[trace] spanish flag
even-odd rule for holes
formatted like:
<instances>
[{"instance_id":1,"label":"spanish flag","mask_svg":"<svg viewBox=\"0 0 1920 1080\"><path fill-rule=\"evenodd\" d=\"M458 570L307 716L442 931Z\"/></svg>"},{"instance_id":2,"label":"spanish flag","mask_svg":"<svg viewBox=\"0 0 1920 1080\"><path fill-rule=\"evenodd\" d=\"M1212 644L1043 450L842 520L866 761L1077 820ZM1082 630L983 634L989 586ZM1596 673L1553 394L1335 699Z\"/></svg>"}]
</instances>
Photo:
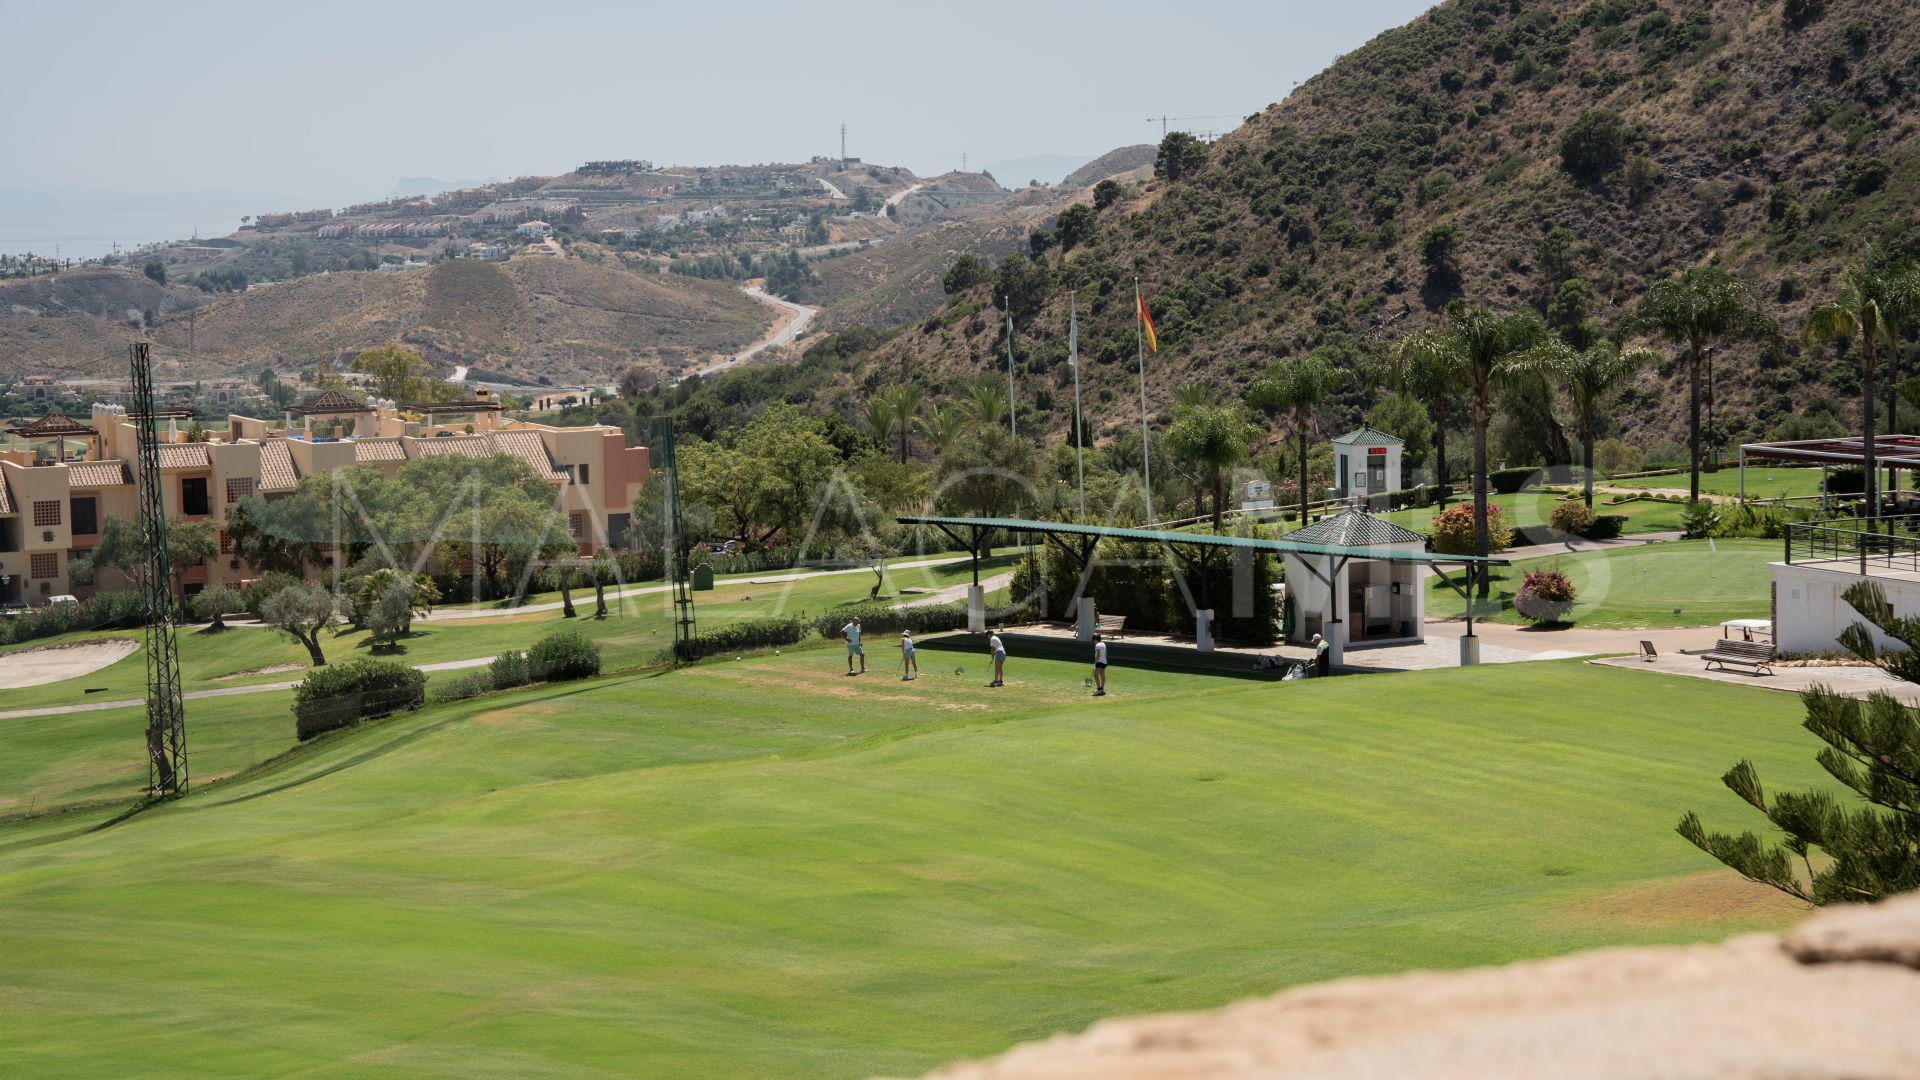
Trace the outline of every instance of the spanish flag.
<instances>
[{"instance_id":1,"label":"spanish flag","mask_svg":"<svg viewBox=\"0 0 1920 1080\"><path fill-rule=\"evenodd\" d=\"M1144 335L1144 341L1149 352L1157 353L1157 338L1153 322L1142 293L1136 287L1136 298L1138 319Z\"/></svg>"}]
</instances>

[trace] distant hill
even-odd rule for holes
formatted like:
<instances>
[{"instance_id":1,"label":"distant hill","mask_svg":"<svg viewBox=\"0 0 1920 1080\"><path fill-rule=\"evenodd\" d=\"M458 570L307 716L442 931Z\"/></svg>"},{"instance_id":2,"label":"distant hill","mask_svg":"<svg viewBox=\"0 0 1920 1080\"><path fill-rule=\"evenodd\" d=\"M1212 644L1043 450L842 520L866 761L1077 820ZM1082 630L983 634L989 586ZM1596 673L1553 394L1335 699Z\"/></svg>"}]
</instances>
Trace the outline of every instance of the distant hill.
<instances>
[{"instance_id":1,"label":"distant hill","mask_svg":"<svg viewBox=\"0 0 1920 1080\"><path fill-rule=\"evenodd\" d=\"M1144 169L1150 170L1156 157L1157 147L1151 144L1139 144L1115 149L1087 163L1066 176L1060 186L1067 190L1076 190L1090 186L1100 180Z\"/></svg>"},{"instance_id":2,"label":"distant hill","mask_svg":"<svg viewBox=\"0 0 1920 1080\"><path fill-rule=\"evenodd\" d=\"M253 371L268 363L282 370L342 360L372 345L398 340L418 349L444 371L461 363L531 382L543 378L559 383L609 379L627 365L732 351L757 339L773 321L769 310L728 283L625 270L610 253L577 243L574 257L527 254L502 262L459 260L403 272L354 271L315 275L224 296L157 287L135 271L99 269L1 284L0 351L15 372L115 377L124 371L124 348L144 307L168 304L151 333L172 377L202 377Z\"/></svg>"},{"instance_id":3,"label":"distant hill","mask_svg":"<svg viewBox=\"0 0 1920 1080\"><path fill-rule=\"evenodd\" d=\"M984 169L1006 188L1025 187L1034 179L1043 184L1055 185L1072 172L1088 163L1089 155L1045 155L995 162Z\"/></svg>"},{"instance_id":4,"label":"distant hill","mask_svg":"<svg viewBox=\"0 0 1920 1080\"><path fill-rule=\"evenodd\" d=\"M1455 297L1505 310L1527 307L1616 326L1649 284L1684 267L1716 261L1757 285L1788 332L1781 347L1727 343L1716 365L1724 442L1769 435L1792 413L1829 408L1850 425L1857 405L1852 366L1796 341L1803 316L1868 241L1920 256L1920 130L1910 118L1920 96L1920 7L1845 0L1785 5L1664 0L1453 0L1357 49L1208 148L1179 181L1155 180L1100 213L1091 238L1063 257L1051 252L1016 303L1023 384L1038 428L1063 432L1068 283L1077 281L1087 387L1096 423L1112 431L1131 422L1135 348L1132 284L1138 274L1158 322L1162 351L1148 362L1149 397L1164 415L1174 388L1203 381L1236 392L1274 360L1326 346L1359 374L1332 411L1333 425L1356 422L1379 390L1371 371L1402 334L1441 323L1441 308ZM992 286L979 286L867 356L818 392L832 406L856 409L865 368L924 372L937 396L1002 363L1004 322ZM1685 421L1684 375L1671 364L1645 373L1614 410L1618 430L1643 445L1682 437ZM1495 448L1518 458L1533 451L1522 432ZM1920 375L1920 362L1906 357L1899 374ZM1428 249L1446 255L1430 274Z\"/></svg>"},{"instance_id":5,"label":"distant hill","mask_svg":"<svg viewBox=\"0 0 1920 1080\"><path fill-rule=\"evenodd\" d=\"M388 196L397 198L430 196L461 189L479 187L484 182L475 180L444 180L428 177L405 177L397 181L389 190Z\"/></svg>"}]
</instances>

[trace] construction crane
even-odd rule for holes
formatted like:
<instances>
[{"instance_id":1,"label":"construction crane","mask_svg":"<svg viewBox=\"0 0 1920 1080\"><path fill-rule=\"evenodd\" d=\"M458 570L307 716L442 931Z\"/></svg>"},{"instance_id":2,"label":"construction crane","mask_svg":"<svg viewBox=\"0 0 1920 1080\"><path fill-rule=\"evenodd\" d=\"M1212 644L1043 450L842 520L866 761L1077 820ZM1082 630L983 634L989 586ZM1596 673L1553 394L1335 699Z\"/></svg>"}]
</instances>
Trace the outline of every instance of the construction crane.
<instances>
[{"instance_id":1,"label":"construction crane","mask_svg":"<svg viewBox=\"0 0 1920 1080\"><path fill-rule=\"evenodd\" d=\"M1169 129L1169 122L1181 122L1197 120L1220 119L1234 119L1238 118L1228 114L1217 114L1213 115L1177 116L1163 116L1146 118L1146 122L1152 123L1157 122L1162 125L1162 137L1164 141Z\"/></svg>"}]
</instances>

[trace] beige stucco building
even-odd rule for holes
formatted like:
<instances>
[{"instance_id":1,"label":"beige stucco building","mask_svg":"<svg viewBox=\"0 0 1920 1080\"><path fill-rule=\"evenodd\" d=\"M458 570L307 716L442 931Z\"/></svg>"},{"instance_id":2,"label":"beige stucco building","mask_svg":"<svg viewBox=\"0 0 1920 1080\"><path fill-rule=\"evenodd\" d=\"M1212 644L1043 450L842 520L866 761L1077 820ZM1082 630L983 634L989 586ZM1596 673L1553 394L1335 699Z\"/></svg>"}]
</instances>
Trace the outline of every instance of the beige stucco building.
<instances>
[{"instance_id":1,"label":"beige stucco building","mask_svg":"<svg viewBox=\"0 0 1920 1080\"><path fill-rule=\"evenodd\" d=\"M209 584L238 584L257 575L232 554L223 528L228 507L248 496L290 493L303 477L363 464L394 472L411 459L439 455L520 457L551 484L583 554L622 543L633 501L649 472L648 448L626 446L624 432L613 426L561 427L507 419L483 388L469 401L403 407L363 402L332 390L317 395L276 421L231 414L227 431L205 442L188 442L186 410L161 410L157 415L162 499L167 516L210 521L220 530L221 555L190 568L183 577L190 592ZM97 543L101 526L110 516L136 516L137 427L123 406L94 405L86 422L54 414L13 430L33 448L0 452L0 604L43 603L49 595L86 595L93 589L70 584L68 562ZM110 589L124 585L117 574L103 570L97 586Z\"/></svg>"}]
</instances>

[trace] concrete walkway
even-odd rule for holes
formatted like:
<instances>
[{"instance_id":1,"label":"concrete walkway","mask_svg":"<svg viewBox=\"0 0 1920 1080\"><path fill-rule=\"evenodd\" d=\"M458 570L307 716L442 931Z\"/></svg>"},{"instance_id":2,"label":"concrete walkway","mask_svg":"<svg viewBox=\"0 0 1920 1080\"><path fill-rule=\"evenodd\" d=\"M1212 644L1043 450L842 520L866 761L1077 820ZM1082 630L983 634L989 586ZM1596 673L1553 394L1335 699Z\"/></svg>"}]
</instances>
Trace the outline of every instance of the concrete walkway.
<instances>
[{"instance_id":1,"label":"concrete walkway","mask_svg":"<svg viewBox=\"0 0 1920 1080\"><path fill-rule=\"evenodd\" d=\"M145 699L122 699L61 706L53 706L0 712L0 721L42 716L61 715L143 706ZM183 701L248 695L290 689L298 685L300 680L294 680L194 691L183 694ZM480 667L491 663L493 656L418 665L417 669L424 672L450 671Z\"/></svg>"},{"instance_id":2,"label":"concrete walkway","mask_svg":"<svg viewBox=\"0 0 1920 1080\"><path fill-rule=\"evenodd\" d=\"M1698 656L1672 655L1663 652L1656 660L1643 661L1637 657L1614 657L1592 660L1593 664L1687 677L1781 692L1798 694L1821 684L1845 695L1863 699L1875 692L1885 691L1909 706L1920 706L1920 685L1906 682L1871 666L1797 667L1777 667L1771 675L1755 674L1746 669L1708 670L1705 662Z\"/></svg>"}]
</instances>

